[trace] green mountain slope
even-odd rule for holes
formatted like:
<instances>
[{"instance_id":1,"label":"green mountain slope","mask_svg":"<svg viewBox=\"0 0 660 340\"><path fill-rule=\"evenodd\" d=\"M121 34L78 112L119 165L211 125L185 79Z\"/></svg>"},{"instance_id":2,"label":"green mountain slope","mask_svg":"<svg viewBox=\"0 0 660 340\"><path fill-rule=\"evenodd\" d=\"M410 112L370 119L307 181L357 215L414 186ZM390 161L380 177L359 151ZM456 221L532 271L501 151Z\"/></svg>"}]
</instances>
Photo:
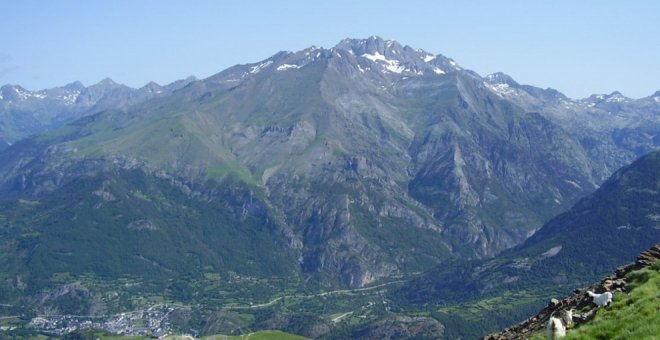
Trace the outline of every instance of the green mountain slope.
<instances>
[{"instance_id":1,"label":"green mountain slope","mask_svg":"<svg viewBox=\"0 0 660 340\"><path fill-rule=\"evenodd\" d=\"M145 291L159 292L168 289L179 289L170 292L175 300L188 300L194 294L203 294L196 288L188 286L177 287L169 285L196 280L204 280L211 275L219 275L227 280L227 273L248 277L287 277L296 273L294 253L287 251L287 240L268 219L267 209L246 185L229 178L218 187L202 186L191 188L175 184L171 179L157 178L136 169L101 172L80 177L34 200L7 200L0 203L0 232L2 236L0 264L3 293L6 302L18 303L24 296L36 296L63 283L78 282L83 277L91 275L100 281L127 278L140 282ZM63 313L87 314L93 308L108 308L103 302L94 307L88 302L71 310L59 309ZM31 301L37 306L51 303L46 297L40 301ZM95 288L93 283L85 289Z\"/></svg>"}]
</instances>

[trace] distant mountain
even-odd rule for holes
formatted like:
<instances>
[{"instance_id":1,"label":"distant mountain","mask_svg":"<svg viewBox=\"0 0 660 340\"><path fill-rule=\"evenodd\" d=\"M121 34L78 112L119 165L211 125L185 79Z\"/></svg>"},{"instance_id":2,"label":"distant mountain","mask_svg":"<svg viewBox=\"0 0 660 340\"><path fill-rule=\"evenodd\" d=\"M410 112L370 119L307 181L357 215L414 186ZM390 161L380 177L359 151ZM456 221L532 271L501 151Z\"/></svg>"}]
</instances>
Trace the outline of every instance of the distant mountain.
<instances>
[{"instance_id":1,"label":"distant mountain","mask_svg":"<svg viewBox=\"0 0 660 340\"><path fill-rule=\"evenodd\" d=\"M157 291L176 301L195 301L208 307L265 299L285 290L357 288L401 278L464 259L488 258L523 242L547 221L599 187L612 172L656 146L658 120L655 101L646 99L617 113L616 124L600 121L607 112L576 101L572 107L560 92L521 85L501 74L486 78L463 68L451 59L377 37L348 39L329 49L313 47L297 52L280 52L258 63L239 65L172 91L153 83L134 91L108 80L81 90L75 100L92 108L75 121L44 134L22 139L0 152L0 223L5 223L2 264L9 299L27 298L36 308L92 312L120 306L93 294L95 288L115 285L125 278L134 281L141 297ZM55 293L66 283L81 284L96 303L66 305L41 296L45 290ZM262 322L284 322L282 318L259 313ZM415 327L417 320L394 320L399 327ZM200 292L198 287L213 287L222 281L222 289ZM634 105L647 105L643 111L634 111Z\"/></svg>"},{"instance_id":2,"label":"distant mountain","mask_svg":"<svg viewBox=\"0 0 660 340\"><path fill-rule=\"evenodd\" d=\"M528 294L524 297L533 307L529 308L519 301L518 311L538 309L549 297L566 295L573 289L597 280L621 265L633 260L639 252L657 243L660 237L660 151L655 151L616 172L594 193L580 200L574 207L552 219L523 244L507 251L496 258L439 267L414 280L399 290L399 299L404 305L429 306L444 304L448 302L480 300L515 292ZM473 329L485 326L472 324ZM529 294L538 298L529 299Z\"/></svg>"},{"instance_id":3,"label":"distant mountain","mask_svg":"<svg viewBox=\"0 0 660 340\"><path fill-rule=\"evenodd\" d=\"M503 75L483 78L458 66L453 60L376 37L363 40L344 40L332 49L310 48L295 53L281 52L259 63L236 66L174 92L145 100L162 89L153 83L135 91L107 79L84 90L76 83L61 91L80 91L74 102L105 110L48 135L16 144L1 156L0 185L5 195L34 196L56 189L77 177L92 159L101 164L130 164L148 173L161 172L187 183L218 182L229 175L261 192L271 217L288 235L303 272L337 278L344 285L361 286L381 278L424 269L458 255L470 257L491 256L524 240L553 215L569 207L580 197L594 190L610 171L610 164L621 164L652 145L630 150L609 141L607 155L595 154L548 112L529 112L523 102L508 98L497 85L502 81L513 88L520 87ZM550 90L537 91L523 85L520 89L534 98L564 98ZM395 235L408 235L396 240Z\"/></svg>"},{"instance_id":4,"label":"distant mountain","mask_svg":"<svg viewBox=\"0 0 660 340\"><path fill-rule=\"evenodd\" d=\"M598 177L607 177L613 171L624 164L633 160L630 155L639 156L660 148L660 120L660 91L648 97L635 100L626 97L616 91L610 94L593 95L588 98L576 100L568 98L554 89L542 89L527 85L520 85L504 73L496 73L485 77L487 85L501 97L511 101L528 111L535 111L559 125L565 131L578 140L591 159L596 159L604 165L597 174Z\"/></svg>"},{"instance_id":5,"label":"distant mountain","mask_svg":"<svg viewBox=\"0 0 660 340\"><path fill-rule=\"evenodd\" d=\"M168 94L196 80L193 77L178 81L164 87L151 83L140 89L134 89L127 86L118 84L108 78L92 86L86 87L81 82L76 82L60 87L33 92L16 85L6 85L0 88L0 139L10 143L14 143L33 134L47 131L85 116L109 108L119 108L131 105L154 97Z\"/></svg>"}]
</instances>

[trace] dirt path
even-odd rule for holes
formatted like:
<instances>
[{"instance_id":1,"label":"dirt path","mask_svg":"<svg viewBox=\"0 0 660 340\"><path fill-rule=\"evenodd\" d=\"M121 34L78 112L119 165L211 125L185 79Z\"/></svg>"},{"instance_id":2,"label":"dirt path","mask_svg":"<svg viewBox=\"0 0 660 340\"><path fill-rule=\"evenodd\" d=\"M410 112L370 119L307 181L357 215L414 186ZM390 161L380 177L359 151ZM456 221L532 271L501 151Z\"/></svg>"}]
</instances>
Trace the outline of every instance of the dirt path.
<instances>
[{"instance_id":1,"label":"dirt path","mask_svg":"<svg viewBox=\"0 0 660 340\"><path fill-rule=\"evenodd\" d=\"M354 311L350 311L336 317L331 320L334 323L336 323L340 321L344 318L354 313L352 312Z\"/></svg>"},{"instance_id":2,"label":"dirt path","mask_svg":"<svg viewBox=\"0 0 660 340\"><path fill-rule=\"evenodd\" d=\"M8 316L0 317L0 320L9 319L17 318L21 316L20 315L17 315L13 316Z\"/></svg>"}]
</instances>

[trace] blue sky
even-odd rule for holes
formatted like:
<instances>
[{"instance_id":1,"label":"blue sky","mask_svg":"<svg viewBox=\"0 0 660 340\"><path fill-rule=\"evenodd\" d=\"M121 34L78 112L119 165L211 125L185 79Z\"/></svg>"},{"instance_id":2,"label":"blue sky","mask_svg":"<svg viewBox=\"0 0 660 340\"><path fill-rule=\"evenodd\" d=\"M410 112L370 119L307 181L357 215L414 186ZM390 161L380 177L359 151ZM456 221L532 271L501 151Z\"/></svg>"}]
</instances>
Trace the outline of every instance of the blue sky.
<instances>
[{"instance_id":1,"label":"blue sky","mask_svg":"<svg viewBox=\"0 0 660 340\"><path fill-rule=\"evenodd\" d=\"M289 0L267 1L155 1L149 0L121 1L4 1L0 13L0 84L19 84L32 91L62 85L79 79L87 86L107 78L138 88L151 80L164 84L192 75L205 78L235 64L256 62L282 50L296 51L314 45L329 48L345 38L364 38L375 35L453 58L457 63L482 75L502 71L522 83L557 89L574 98L582 98L594 93L608 93L617 90L633 98L645 97L660 89L660 1L343 1L303 1Z\"/></svg>"}]
</instances>

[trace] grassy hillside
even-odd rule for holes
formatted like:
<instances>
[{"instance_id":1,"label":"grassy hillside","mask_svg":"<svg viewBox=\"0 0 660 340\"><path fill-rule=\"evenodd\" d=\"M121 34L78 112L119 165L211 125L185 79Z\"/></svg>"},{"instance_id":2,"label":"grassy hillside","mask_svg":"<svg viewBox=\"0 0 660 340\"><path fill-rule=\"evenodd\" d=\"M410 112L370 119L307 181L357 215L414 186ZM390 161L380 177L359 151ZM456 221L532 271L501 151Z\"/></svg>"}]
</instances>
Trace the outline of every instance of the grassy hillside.
<instances>
[{"instance_id":1,"label":"grassy hillside","mask_svg":"<svg viewBox=\"0 0 660 340\"><path fill-rule=\"evenodd\" d=\"M261 331L238 336L234 336L216 335L204 337L201 339L208 340L303 340L307 338L293 334L280 331L276 330L268 330L266 331Z\"/></svg>"},{"instance_id":2,"label":"grassy hillside","mask_svg":"<svg viewBox=\"0 0 660 340\"><path fill-rule=\"evenodd\" d=\"M627 277L629 292L616 294L611 307L599 309L594 319L585 324L568 331L566 339L656 339L660 333L660 262L656 262L654 266L629 273ZM539 333L530 339L545 339L545 333Z\"/></svg>"},{"instance_id":3,"label":"grassy hillside","mask_svg":"<svg viewBox=\"0 0 660 340\"><path fill-rule=\"evenodd\" d=\"M569 334L568 339L582 339L586 337L600 339L604 338L613 339L627 338L648 339L656 337L660 334L660 261L652 267L629 274L629 282L631 282L631 293L619 295L611 308L600 311L592 322L576 329Z\"/></svg>"}]
</instances>

